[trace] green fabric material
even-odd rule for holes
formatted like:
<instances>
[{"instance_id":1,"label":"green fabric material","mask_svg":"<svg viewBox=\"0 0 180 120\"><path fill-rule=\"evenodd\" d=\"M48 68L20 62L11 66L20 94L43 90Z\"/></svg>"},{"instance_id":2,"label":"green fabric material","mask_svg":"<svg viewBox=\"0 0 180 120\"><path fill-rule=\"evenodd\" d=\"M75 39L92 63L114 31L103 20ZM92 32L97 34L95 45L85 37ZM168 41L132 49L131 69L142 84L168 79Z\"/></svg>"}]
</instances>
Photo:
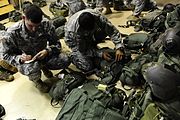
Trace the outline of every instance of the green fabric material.
<instances>
[{"instance_id":1,"label":"green fabric material","mask_svg":"<svg viewBox=\"0 0 180 120\"><path fill-rule=\"evenodd\" d=\"M125 120L118 112L110 109L106 107L107 106L98 100L93 98L89 96L88 92L82 89L78 88L75 89L73 89L66 99L57 117L56 116L56 120Z\"/></svg>"},{"instance_id":2,"label":"green fabric material","mask_svg":"<svg viewBox=\"0 0 180 120\"><path fill-rule=\"evenodd\" d=\"M141 120L159 120L159 118L158 118L160 114L160 113L157 107L154 103L150 103L145 110L144 113L143 118L142 116Z\"/></svg>"}]
</instances>

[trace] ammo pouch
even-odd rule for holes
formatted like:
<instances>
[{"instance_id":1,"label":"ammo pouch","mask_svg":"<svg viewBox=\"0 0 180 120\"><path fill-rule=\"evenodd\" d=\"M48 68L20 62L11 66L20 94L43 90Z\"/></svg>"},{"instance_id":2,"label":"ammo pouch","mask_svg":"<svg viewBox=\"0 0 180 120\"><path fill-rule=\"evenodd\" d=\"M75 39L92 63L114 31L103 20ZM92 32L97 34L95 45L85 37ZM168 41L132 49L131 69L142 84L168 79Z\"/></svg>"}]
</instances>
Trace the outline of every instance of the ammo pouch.
<instances>
[{"instance_id":1,"label":"ammo pouch","mask_svg":"<svg viewBox=\"0 0 180 120\"><path fill-rule=\"evenodd\" d=\"M65 17L61 16L58 16L56 17L52 19L51 18L52 23L55 27L55 29L56 29L61 26L64 26L67 21Z\"/></svg>"},{"instance_id":2,"label":"ammo pouch","mask_svg":"<svg viewBox=\"0 0 180 120\"><path fill-rule=\"evenodd\" d=\"M61 3L60 4L62 5L57 5L56 2L52 2L49 7L49 11L56 17L58 16L62 16L67 17L68 15L69 9L65 4Z\"/></svg>"},{"instance_id":3,"label":"ammo pouch","mask_svg":"<svg viewBox=\"0 0 180 120\"><path fill-rule=\"evenodd\" d=\"M147 47L149 46L147 45L151 42L151 38L149 34L145 33L133 33L129 35L124 38L123 41L127 49L133 50L137 50L138 51L143 49Z\"/></svg>"},{"instance_id":4,"label":"ammo pouch","mask_svg":"<svg viewBox=\"0 0 180 120\"><path fill-rule=\"evenodd\" d=\"M153 61L153 56L149 54L142 54L138 56L134 59L125 65L122 70L122 74L121 74L120 78L119 78L123 86L126 85L133 87L136 87L141 85L145 83L143 82L145 82L143 77L141 73L141 69L144 64Z\"/></svg>"},{"instance_id":5,"label":"ammo pouch","mask_svg":"<svg viewBox=\"0 0 180 120\"><path fill-rule=\"evenodd\" d=\"M15 11L10 12L9 15L9 21L12 22L16 22L22 19L22 14L19 12L15 10Z\"/></svg>"}]
</instances>

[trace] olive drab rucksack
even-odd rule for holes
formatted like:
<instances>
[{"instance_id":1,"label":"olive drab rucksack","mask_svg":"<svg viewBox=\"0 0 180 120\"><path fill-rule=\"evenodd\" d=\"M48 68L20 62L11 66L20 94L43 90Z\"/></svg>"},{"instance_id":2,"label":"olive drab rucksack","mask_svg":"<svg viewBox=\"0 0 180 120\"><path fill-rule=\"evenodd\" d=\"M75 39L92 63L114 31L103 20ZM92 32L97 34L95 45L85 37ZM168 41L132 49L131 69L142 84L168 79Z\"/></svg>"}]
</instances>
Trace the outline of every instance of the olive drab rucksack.
<instances>
[{"instance_id":1,"label":"olive drab rucksack","mask_svg":"<svg viewBox=\"0 0 180 120\"><path fill-rule=\"evenodd\" d=\"M67 7L68 6L63 3L63 2L56 0L58 1L52 2L51 3L49 6L49 10L55 17L60 16L68 17L66 16L68 16L69 8Z\"/></svg>"},{"instance_id":2,"label":"olive drab rucksack","mask_svg":"<svg viewBox=\"0 0 180 120\"><path fill-rule=\"evenodd\" d=\"M55 82L52 86L49 92L50 97L52 98L51 101L51 105L54 106L58 104L60 102L58 101L64 100L65 96L67 96L73 89L78 87L82 85L86 80L85 76L81 73L76 71L67 72L66 70L66 72L62 73L64 72L61 72L55 76L59 79L56 83Z\"/></svg>"},{"instance_id":3,"label":"olive drab rucksack","mask_svg":"<svg viewBox=\"0 0 180 120\"><path fill-rule=\"evenodd\" d=\"M154 38L155 36L154 34L142 33L132 33L124 37L123 38L123 42L126 48L130 50L131 50L131 52L139 53L149 51L149 48L150 44L154 42Z\"/></svg>"},{"instance_id":4,"label":"olive drab rucksack","mask_svg":"<svg viewBox=\"0 0 180 120\"><path fill-rule=\"evenodd\" d=\"M122 84L123 87L125 85L133 87L138 87L144 84L144 79L141 73L141 69L144 64L147 63L148 63L155 60L156 56L154 56L150 54L141 54L138 56L137 57L126 64L124 66L122 69L122 73L119 79L120 79L120 80Z\"/></svg>"},{"instance_id":5,"label":"olive drab rucksack","mask_svg":"<svg viewBox=\"0 0 180 120\"><path fill-rule=\"evenodd\" d=\"M100 66L101 70L97 72L96 73L97 76L100 77L101 81L102 81L107 84L109 85L114 84L116 84L117 80L118 81L122 71L123 66L131 60L132 60L131 56L131 52L128 50L124 50L125 55L124 56L121 61L115 61L115 50L107 48L102 48L102 49L110 54L111 58L111 60L110 61L102 60L101 59Z\"/></svg>"},{"instance_id":6,"label":"olive drab rucksack","mask_svg":"<svg viewBox=\"0 0 180 120\"><path fill-rule=\"evenodd\" d=\"M174 10L167 15L166 23L166 27L169 28L174 28L172 27L176 26L176 24L180 22L180 17L179 19L180 15L180 5L177 5Z\"/></svg>"},{"instance_id":7,"label":"olive drab rucksack","mask_svg":"<svg viewBox=\"0 0 180 120\"><path fill-rule=\"evenodd\" d=\"M9 15L9 21L12 22L16 22L22 19L22 13L20 13L20 12L15 10L15 11L10 12Z\"/></svg>"},{"instance_id":8,"label":"olive drab rucksack","mask_svg":"<svg viewBox=\"0 0 180 120\"><path fill-rule=\"evenodd\" d=\"M66 98L64 103L57 117L56 116L56 120L125 120L125 119L121 114L121 110L123 106L126 95L124 91L115 89L115 87L111 86L109 86L109 87L103 84L99 84L99 82L94 80L91 80L93 81L89 81L86 85L86 83L81 87L83 88L76 88L72 90Z\"/></svg>"},{"instance_id":9,"label":"olive drab rucksack","mask_svg":"<svg viewBox=\"0 0 180 120\"><path fill-rule=\"evenodd\" d=\"M44 0L32 0L33 4L37 5L39 7L43 7L47 5L46 1Z\"/></svg>"},{"instance_id":10,"label":"olive drab rucksack","mask_svg":"<svg viewBox=\"0 0 180 120\"><path fill-rule=\"evenodd\" d=\"M147 32L164 32L166 28L165 26L166 14L166 13L161 10L153 10L155 11L151 11L149 12L141 18L140 19L135 26L135 30L136 32L142 30L146 31Z\"/></svg>"},{"instance_id":11,"label":"olive drab rucksack","mask_svg":"<svg viewBox=\"0 0 180 120\"><path fill-rule=\"evenodd\" d=\"M65 25L65 24L67 21L65 17L63 16L58 16L51 19L52 24L56 27L54 28L57 29L57 28L62 26Z\"/></svg>"},{"instance_id":12,"label":"olive drab rucksack","mask_svg":"<svg viewBox=\"0 0 180 120\"><path fill-rule=\"evenodd\" d=\"M63 16L58 16L51 19L52 24L55 26L55 32L59 39L63 38L65 33L64 28L65 24L67 21L65 17Z\"/></svg>"}]
</instances>

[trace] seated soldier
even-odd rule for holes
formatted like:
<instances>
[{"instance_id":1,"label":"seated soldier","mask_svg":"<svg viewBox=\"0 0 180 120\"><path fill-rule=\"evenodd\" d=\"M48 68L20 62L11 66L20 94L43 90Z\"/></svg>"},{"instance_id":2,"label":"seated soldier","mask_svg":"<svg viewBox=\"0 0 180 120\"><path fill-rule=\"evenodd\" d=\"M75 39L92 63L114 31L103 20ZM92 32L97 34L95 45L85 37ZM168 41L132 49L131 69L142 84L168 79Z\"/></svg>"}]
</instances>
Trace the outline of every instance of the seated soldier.
<instances>
[{"instance_id":1,"label":"seated soldier","mask_svg":"<svg viewBox=\"0 0 180 120\"><path fill-rule=\"evenodd\" d=\"M97 64L95 64L97 59L103 59L107 60L107 61L111 59L111 56L106 52L99 49L97 45L98 43L102 43L104 39L108 36L110 37L113 42L114 42L116 51L115 53L115 57L116 61L120 61L124 55L123 50L124 46L121 40L121 35L120 33L115 27L107 18L103 16L98 12L96 12L92 9L86 9L78 12L71 16L67 22L65 26L65 41L66 43L72 50L71 58L73 63L76 67L84 72L87 72L92 70L97 67Z\"/></svg>"},{"instance_id":2,"label":"seated soldier","mask_svg":"<svg viewBox=\"0 0 180 120\"><path fill-rule=\"evenodd\" d=\"M31 5L27 6L24 11L24 14L22 18L23 20L15 24L7 29L7 34L5 37L6 40L2 42L2 51L0 51L4 54L2 56L4 60L13 65L16 66L21 73L29 77L30 80L34 82L37 88L42 92L48 92L50 88L46 83L41 80L41 70L44 72L45 76L49 78L53 77L53 76L52 72L48 70L50 69L55 70L59 69L63 69L69 66L70 62L68 56L62 53L61 52L61 45L59 40L56 34L55 33L55 29L53 25L48 20L44 19L43 18L43 13L41 9L35 5Z\"/></svg>"}]
</instances>

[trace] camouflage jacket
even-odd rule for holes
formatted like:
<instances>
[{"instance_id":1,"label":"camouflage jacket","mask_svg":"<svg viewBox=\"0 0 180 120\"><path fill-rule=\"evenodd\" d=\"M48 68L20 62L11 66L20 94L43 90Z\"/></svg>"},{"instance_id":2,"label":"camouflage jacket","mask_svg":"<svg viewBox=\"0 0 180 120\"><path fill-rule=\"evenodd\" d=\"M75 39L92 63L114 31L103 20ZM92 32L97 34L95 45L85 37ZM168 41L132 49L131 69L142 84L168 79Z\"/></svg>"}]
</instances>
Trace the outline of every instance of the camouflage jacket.
<instances>
[{"instance_id":1,"label":"camouflage jacket","mask_svg":"<svg viewBox=\"0 0 180 120\"><path fill-rule=\"evenodd\" d=\"M94 56L102 57L102 53L101 51L97 51L94 46L92 46L93 44L97 42L94 38L94 34L97 30L101 30L105 32L111 39L115 45L116 50L117 49L124 46L123 45L121 35L120 33L110 21L105 17L91 9L84 9L86 10L82 10L76 13L72 16L69 19L65 26L65 41L68 46L73 50L71 51L83 51L87 53L91 56L91 55ZM95 17L96 24L93 31L86 31L79 27L78 19L81 13L83 13L84 12L88 12L92 13Z\"/></svg>"},{"instance_id":2,"label":"camouflage jacket","mask_svg":"<svg viewBox=\"0 0 180 120\"><path fill-rule=\"evenodd\" d=\"M14 65L19 64L19 60L22 54L23 53L34 56L35 55L39 52L44 49L48 50L49 55L58 51L60 52L61 46L60 42L55 32L54 26L49 22L47 20L43 20L37 29L38 30L34 33L33 34L28 32L26 27L25 26L24 21L21 21L8 28L7 31L6 40L2 42L2 47L3 47L1 52L3 53L3 59L4 59L9 62L9 63Z\"/></svg>"}]
</instances>

